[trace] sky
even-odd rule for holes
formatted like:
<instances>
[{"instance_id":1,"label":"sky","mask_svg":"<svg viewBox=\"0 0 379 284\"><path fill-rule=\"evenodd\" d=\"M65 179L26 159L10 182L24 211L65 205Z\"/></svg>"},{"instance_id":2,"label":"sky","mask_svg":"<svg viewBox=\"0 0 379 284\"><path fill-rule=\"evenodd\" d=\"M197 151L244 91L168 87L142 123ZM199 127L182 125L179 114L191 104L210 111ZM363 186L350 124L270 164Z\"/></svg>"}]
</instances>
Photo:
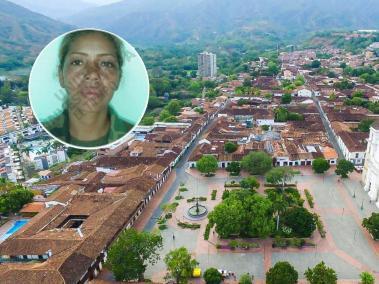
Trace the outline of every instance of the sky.
<instances>
[{"instance_id":1,"label":"sky","mask_svg":"<svg viewBox=\"0 0 379 284\"><path fill-rule=\"evenodd\" d=\"M121 1L122 0L83 0L86 2L91 3L97 5L104 5L113 3Z\"/></svg>"}]
</instances>

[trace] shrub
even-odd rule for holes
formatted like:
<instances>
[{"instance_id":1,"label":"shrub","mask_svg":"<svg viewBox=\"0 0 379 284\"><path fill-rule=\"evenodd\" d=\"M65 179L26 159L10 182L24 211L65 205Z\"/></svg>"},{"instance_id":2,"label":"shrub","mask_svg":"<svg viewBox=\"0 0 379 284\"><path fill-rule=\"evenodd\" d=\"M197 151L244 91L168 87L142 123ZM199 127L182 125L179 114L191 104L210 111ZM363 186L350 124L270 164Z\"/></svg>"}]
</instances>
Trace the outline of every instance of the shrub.
<instances>
[{"instance_id":1,"label":"shrub","mask_svg":"<svg viewBox=\"0 0 379 284\"><path fill-rule=\"evenodd\" d=\"M172 213L168 213L165 215L165 219L171 219L172 217Z\"/></svg>"},{"instance_id":2,"label":"shrub","mask_svg":"<svg viewBox=\"0 0 379 284\"><path fill-rule=\"evenodd\" d=\"M205 230L204 235L204 240L208 240L209 238L211 227L212 229L211 223L208 223Z\"/></svg>"},{"instance_id":3,"label":"shrub","mask_svg":"<svg viewBox=\"0 0 379 284\"><path fill-rule=\"evenodd\" d=\"M161 217L161 218L158 219L157 223L160 224L165 224L167 220L166 219Z\"/></svg>"},{"instance_id":4,"label":"shrub","mask_svg":"<svg viewBox=\"0 0 379 284\"><path fill-rule=\"evenodd\" d=\"M184 192L188 191L188 189L184 187L180 188L179 187L179 192Z\"/></svg>"},{"instance_id":5,"label":"shrub","mask_svg":"<svg viewBox=\"0 0 379 284\"><path fill-rule=\"evenodd\" d=\"M208 199L205 197L199 197L199 201L206 201Z\"/></svg>"},{"instance_id":6,"label":"shrub","mask_svg":"<svg viewBox=\"0 0 379 284\"><path fill-rule=\"evenodd\" d=\"M309 191L306 189L304 191L309 205L312 209L314 207L314 203L313 198Z\"/></svg>"},{"instance_id":7,"label":"shrub","mask_svg":"<svg viewBox=\"0 0 379 284\"><path fill-rule=\"evenodd\" d=\"M289 244L287 240L278 236L276 237L275 238L273 242L272 247L287 248Z\"/></svg>"},{"instance_id":8,"label":"shrub","mask_svg":"<svg viewBox=\"0 0 379 284\"><path fill-rule=\"evenodd\" d=\"M160 229L158 230L164 230L168 228L169 227L165 224L161 224L161 226L160 224L158 228Z\"/></svg>"},{"instance_id":9,"label":"shrub","mask_svg":"<svg viewBox=\"0 0 379 284\"><path fill-rule=\"evenodd\" d=\"M216 244L216 248L219 249L222 247L221 244Z\"/></svg>"},{"instance_id":10,"label":"shrub","mask_svg":"<svg viewBox=\"0 0 379 284\"><path fill-rule=\"evenodd\" d=\"M233 250L237 248L246 249L255 248L259 248L259 244L251 242L246 242L235 240L231 240L228 244L229 247Z\"/></svg>"},{"instance_id":11,"label":"shrub","mask_svg":"<svg viewBox=\"0 0 379 284\"><path fill-rule=\"evenodd\" d=\"M324 226L319 215L315 213L313 214L315 221L316 225L321 237L324 238L326 237L326 232L324 228Z\"/></svg>"},{"instance_id":12,"label":"shrub","mask_svg":"<svg viewBox=\"0 0 379 284\"><path fill-rule=\"evenodd\" d=\"M212 190L211 196L211 200L215 200L216 198L217 190Z\"/></svg>"},{"instance_id":13,"label":"shrub","mask_svg":"<svg viewBox=\"0 0 379 284\"><path fill-rule=\"evenodd\" d=\"M228 244L231 250L232 249L233 250L237 248L238 244L239 243L235 240L231 240Z\"/></svg>"},{"instance_id":14,"label":"shrub","mask_svg":"<svg viewBox=\"0 0 379 284\"><path fill-rule=\"evenodd\" d=\"M183 199L183 196L179 195L178 194L175 198L175 200L179 200Z\"/></svg>"},{"instance_id":15,"label":"shrub","mask_svg":"<svg viewBox=\"0 0 379 284\"><path fill-rule=\"evenodd\" d=\"M193 230L198 229L200 228L200 224L192 223L182 222L178 222L178 226L184 229L191 229Z\"/></svg>"}]
</instances>

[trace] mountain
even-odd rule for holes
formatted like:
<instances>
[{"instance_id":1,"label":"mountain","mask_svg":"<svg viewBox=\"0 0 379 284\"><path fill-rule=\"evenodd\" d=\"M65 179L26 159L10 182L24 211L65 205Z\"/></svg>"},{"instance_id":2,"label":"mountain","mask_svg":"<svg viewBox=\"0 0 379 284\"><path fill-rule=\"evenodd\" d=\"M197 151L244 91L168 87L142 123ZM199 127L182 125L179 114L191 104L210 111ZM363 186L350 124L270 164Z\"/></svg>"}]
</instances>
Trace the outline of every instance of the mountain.
<instances>
[{"instance_id":1,"label":"mountain","mask_svg":"<svg viewBox=\"0 0 379 284\"><path fill-rule=\"evenodd\" d=\"M8 70L31 65L39 51L51 40L58 35L63 33L73 28L73 26L56 21L37 13L33 12L15 4L5 0L0 0L0 70Z\"/></svg>"},{"instance_id":2,"label":"mountain","mask_svg":"<svg viewBox=\"0 0 379 284\"><path fill-rule=\"evenodd\" d=\"M83 10L88 9L96 6L94 5L83 1L77 0L53 0L55 1L47 0L9 0L18 5L26 8L30 10L44 15L54 19L59 19L70 16Z\"/></svg>"},{"instance_id":3,"label":"mountain","mask_svg":"<svg viewBox=\"0 0 379 284\"><path fill-rule=\"evenodd\" d=\"M310 32L333 29L379 29L379 9L378 0L359 1L355 0L321 0L317 1L301 0L289 0L285 1L279 0L195 0L191 1L185 0L125 0L120 2L96 8L92 8L64 19L66 22L80 26L90 26L109 30L119 34L132 43L143 44L167 44L180 42L205 40L214 38L220 35L262 32L275 33L285 35L300 36Z\"/></svg>"}]
</instances>

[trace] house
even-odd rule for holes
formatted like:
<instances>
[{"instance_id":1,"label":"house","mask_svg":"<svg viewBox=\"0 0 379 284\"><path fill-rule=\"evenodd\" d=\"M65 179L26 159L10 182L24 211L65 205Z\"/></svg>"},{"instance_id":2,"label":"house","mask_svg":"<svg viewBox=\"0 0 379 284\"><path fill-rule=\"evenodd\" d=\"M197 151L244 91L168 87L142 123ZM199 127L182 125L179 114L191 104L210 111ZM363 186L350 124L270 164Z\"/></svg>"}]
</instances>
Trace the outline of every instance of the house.
<instances>
[{"instance_id":1,"label":"house","mask_svg":"<svg viewBox=\"0 0 379 284\"><path fill-rule=\"evenodd\" d=\"M367 141L366 141L370 134L363 132L354 132L342 131L337 134L337 141L341 149L346 160L351 161L357 169L363 169L363 168L367 146Z\"/></svg>"},{"instance_id":2,"label":"house","mask_svg":"<svg viewBox=\"0 0 379 284\"><path fill-rule=\"evenodd\" d=\"M52 176L52 172L49 170L45 170L38 172L38 176L39 175L41 180L47 180L51 178Z\"/></svg>"}]
</instances>

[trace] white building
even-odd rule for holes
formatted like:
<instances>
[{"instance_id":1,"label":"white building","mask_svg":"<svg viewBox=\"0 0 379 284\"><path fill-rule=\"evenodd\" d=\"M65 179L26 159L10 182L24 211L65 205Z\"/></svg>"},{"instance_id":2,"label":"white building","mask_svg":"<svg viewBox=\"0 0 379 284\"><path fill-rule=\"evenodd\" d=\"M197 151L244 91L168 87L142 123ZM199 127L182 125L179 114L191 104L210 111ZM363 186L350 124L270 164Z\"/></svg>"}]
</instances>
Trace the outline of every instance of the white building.
<instances>
[{"instance_id":1,"label":"white building","mask_svg":"<svg viewBox=\"0 0 379 284\"><path fill-rule=\"evenodd\" d=\"M364 185L364 190L369 194L370 200L376 202L376 205L379 209L379 201L378 197L379 185L379 122L376 122L371 126L369 139L368 140L368 145L366 155L366 159L363 171L362 178Z\"/></svg>"},{"instance_id":2,"label":"white building","mask_svg":"<svg viewBox=\"0 0 379 284\"><path fill-rule=\"evenodd\" d=\"M312 91L311 91L307 89L302 89L298 91L298 97L308 97L308 98L312 97Z\"/></svg>"},{"instance_id":3,"label":"white building","mask_svg":"<svg viewBox=\"0 0 379 284\"><path fill-rule=\"evenodd\" d=\"M198 73L200 77L216 77L217 73L216 56L216 54L211 53L207 52L203 52L198 55Z\"/></svg>"},{"instance_id":4,"label":"white building","mask_svg":"<svg viewBox=\"0 0 379 284\"><path fill-rule=\"evenodd\" d=\"M357 132L352 132L342 131L336 134L337 141L343 154L345 159L351 161L357 169L362 169L364 164L367 147L366 138L367 140L367 133Z\"/></svg>"}]
</instances>

